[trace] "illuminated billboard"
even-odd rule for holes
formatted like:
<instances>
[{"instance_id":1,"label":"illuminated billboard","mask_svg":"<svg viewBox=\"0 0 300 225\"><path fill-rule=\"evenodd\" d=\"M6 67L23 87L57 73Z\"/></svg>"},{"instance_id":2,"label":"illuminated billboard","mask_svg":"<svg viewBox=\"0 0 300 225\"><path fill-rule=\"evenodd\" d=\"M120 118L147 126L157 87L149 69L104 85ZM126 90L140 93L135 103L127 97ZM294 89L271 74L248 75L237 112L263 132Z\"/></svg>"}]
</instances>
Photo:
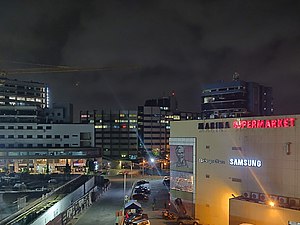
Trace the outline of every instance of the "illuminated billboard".
<instances>
[{"instance_id":1,"label":"illuminated billboard","mask_svg":"<svg viewBox=\"0 0 300 225\"><path fill-rule=\"evenodd\" d=\"M170 148L170 152L171 170L173 170L187 172L193 172L193 145L171 145Z\"/></svg>"}]
</instances>

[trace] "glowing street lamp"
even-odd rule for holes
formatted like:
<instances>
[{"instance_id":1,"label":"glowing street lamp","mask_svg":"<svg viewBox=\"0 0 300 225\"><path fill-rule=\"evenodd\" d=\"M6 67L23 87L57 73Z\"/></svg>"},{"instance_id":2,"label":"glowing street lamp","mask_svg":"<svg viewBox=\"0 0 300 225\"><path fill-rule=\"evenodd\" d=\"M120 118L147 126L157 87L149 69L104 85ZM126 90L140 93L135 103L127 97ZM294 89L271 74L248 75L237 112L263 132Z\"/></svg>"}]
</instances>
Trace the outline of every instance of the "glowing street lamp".
<instances>
[{"instance_id":1,"label":"glowing street lamp","mask_svg":"<svg viewBox=\"0 0 300 225\"><path fill-rule=\"evenodd\" d=\"M270 201L269 204L271 207L274 207L275 205L276 204L272 201Z\"/></svg>"}]
</instances>

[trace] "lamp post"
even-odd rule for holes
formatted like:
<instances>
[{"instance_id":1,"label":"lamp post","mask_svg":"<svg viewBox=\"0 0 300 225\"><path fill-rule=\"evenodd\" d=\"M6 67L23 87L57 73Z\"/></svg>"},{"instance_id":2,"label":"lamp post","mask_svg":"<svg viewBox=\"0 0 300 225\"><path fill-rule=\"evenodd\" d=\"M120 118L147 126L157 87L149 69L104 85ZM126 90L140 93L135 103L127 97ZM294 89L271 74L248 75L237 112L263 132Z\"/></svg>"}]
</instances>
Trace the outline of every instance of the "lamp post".
<instances>
[{"instance_id":1,"label":"lamp post","mask_svg":"<svg viewBox=\"0 0 300 225\"><path fill-rule=\"evenodd\" d=\"M142 167L142 175L144 178L144 168L145 160L143 158Z\"/></svg>"},{"instance_id":2,"label":"lamp post","mask_svg":"<svg viewBox=\"0 0 300 225\"><path fill-rule=\"evenodd\" d=\"M126 172L124 172L124 210L125 208L126 198L125 200L126 196Z\"/></svg>"}]
</instances>

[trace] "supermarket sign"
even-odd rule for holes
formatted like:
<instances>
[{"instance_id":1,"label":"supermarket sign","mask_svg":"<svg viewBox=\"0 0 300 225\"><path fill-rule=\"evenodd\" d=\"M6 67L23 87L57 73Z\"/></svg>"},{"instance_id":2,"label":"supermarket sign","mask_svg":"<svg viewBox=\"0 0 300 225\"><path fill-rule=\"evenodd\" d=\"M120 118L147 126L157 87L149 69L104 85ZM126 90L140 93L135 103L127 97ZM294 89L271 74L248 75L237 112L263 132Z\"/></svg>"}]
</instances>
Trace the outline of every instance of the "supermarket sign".
<instances>
[{"instance_id":1,"label":"supermarket sign","mask_svg":"<svg viewBox=\"0 0 300 225\"><path fill-rule=\"evenodd\" d=\"M237 120L233 122L233 128L241 129L246 128L246 129L261 128L281 128L294 127L295 125L295 118L283 118L285 119L280 119L262 120Z\"/></svg>"}]
</instances>

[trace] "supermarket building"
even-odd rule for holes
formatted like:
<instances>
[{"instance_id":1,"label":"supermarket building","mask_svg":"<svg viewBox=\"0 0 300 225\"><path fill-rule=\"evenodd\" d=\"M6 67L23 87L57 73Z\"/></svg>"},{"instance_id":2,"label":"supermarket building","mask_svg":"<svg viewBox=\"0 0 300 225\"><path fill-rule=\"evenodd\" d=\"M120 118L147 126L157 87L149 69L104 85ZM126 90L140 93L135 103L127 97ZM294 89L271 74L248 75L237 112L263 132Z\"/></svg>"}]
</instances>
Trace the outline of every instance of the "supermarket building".
<instances>
[{"instance_id":1,"label":"supermarket building","mask_svg":"<svg viewBox=\"0 0 300 225\"><path fill-rule=\"evenodd\" d=\"M186 213L199 219L202 225L238 225L242 224L265 225L269 224L276 225L300 225L300 119L300 115L286 115L282 116L231 118L171 122L170 148L171 168L171 199L180 214Z\"/></svg>"}]
</instances>

